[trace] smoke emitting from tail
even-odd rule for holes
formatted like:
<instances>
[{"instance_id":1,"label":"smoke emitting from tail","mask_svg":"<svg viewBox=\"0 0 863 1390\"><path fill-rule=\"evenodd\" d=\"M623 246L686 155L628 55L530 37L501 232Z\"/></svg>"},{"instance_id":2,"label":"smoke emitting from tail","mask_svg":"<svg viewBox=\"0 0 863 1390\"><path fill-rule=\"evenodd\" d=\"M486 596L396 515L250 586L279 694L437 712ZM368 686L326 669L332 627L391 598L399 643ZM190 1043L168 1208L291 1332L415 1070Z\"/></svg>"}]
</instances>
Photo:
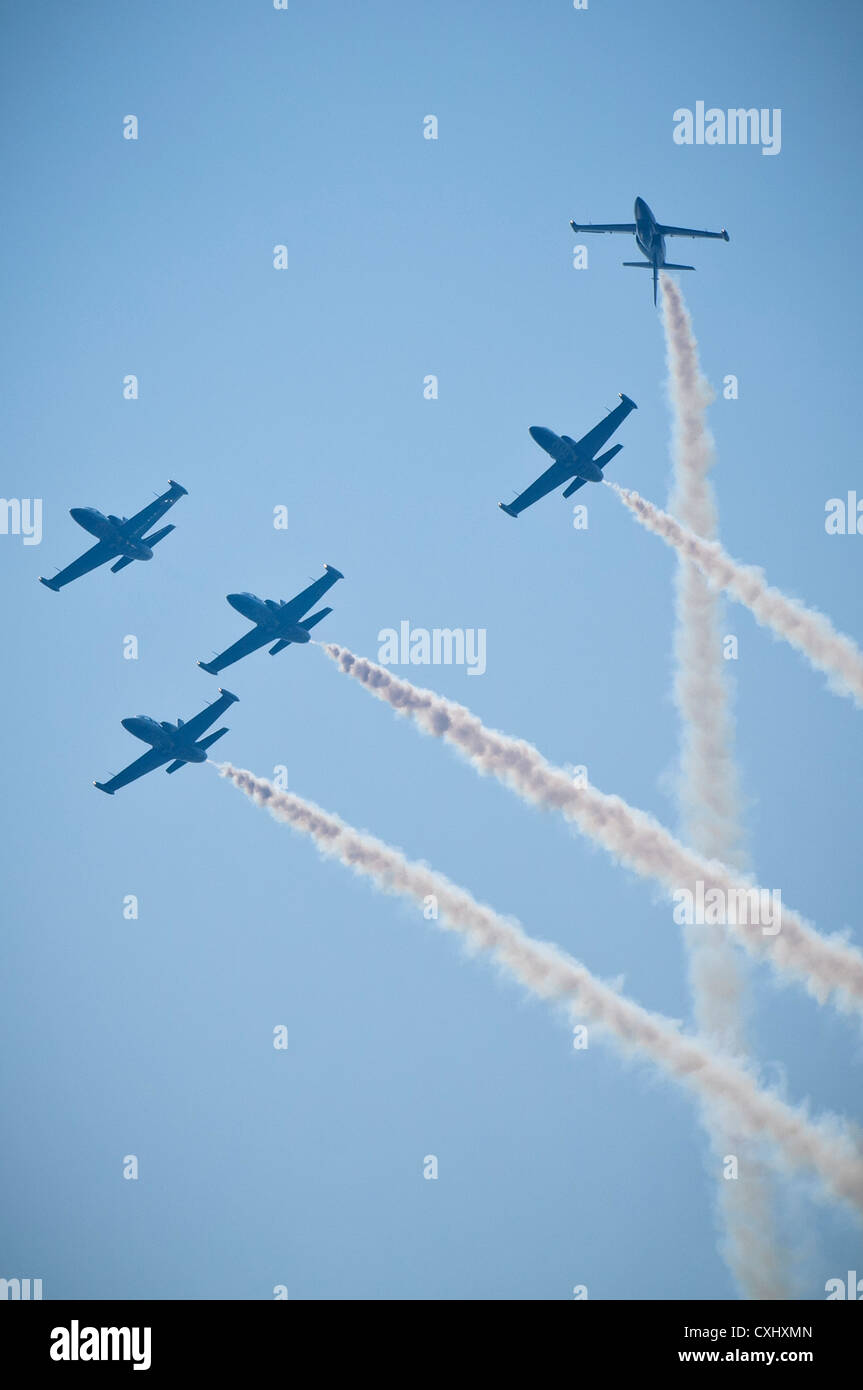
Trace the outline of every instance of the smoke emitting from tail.
<instances>
[{"instance_id":1,"label":"smoke emitting from tail","mask_svg":"<svg viewBox=\"0 0 863 1390\"><path fill-rule=\"evenodd\" d=\"M553 766L530 744L489 729L465 707L389 674L388 670L337 645L328 644L322 648L340 669L399 712L412 718L423 730L456 746L478 771L495 776L530 802L558 810L623 863L645 877L656 879L673 893L683 889L717 893L727 901L729 895L752 887L719 861L707 859L682 844L656 820L617 797L575 782L566 772ZM821 936L797 913L782 904L780 929L766 937L760 928L728 921L735 937L756 957L768 960L778 972L786 972L802 980L813 995L823 1002L832 993L840 1006L863 1010L863 955L838 936Z\"/></svg>"},{"instance_id":2,"label":"smoke emitting from tail","mask_svg":"<svg viewBox=\"0 0 863 1390\"><path fill-rule=\"evenodd\" d=\"M836 630L826 616L768 584L761 569L737 562L715 541L704 540L669 514L628 489L609 483L641 524L698 567L712 588L724 591L747 607L758 622L805 655L812 666L826 674L837 693L851 696L859 706L863 706L863 652L852 639Z\"/></svg>"},{"instance_id":3,"label":"smoke emitting from tail","mask_svg":"<svg viewBox=\"0 0 863 1390\"><path fill-rule=\"evenodd\" d=\"M582 1016L608 1032L626 1051L636 1049L648 1056L664 1073L733 1116L737 1126L756 1139L769 1139L792 1171L816 1171L831 1194L847 1201L863 1214L863 1159L836 1120L814 1121L773 1094L760 1089L754 1078L734 1061L715 1055L700 1039L684 1036L671 1021L643 1009L594 977L584 966L549 944L533 941L516 922L502 917L426 864L409 861L400 851L348 825L338 817L243 770L224 763L219 772L271 815L310 836L324 855L336 858L383 890L414 899L423 905L432 894L437 900L440 925L461 933L473 947L486 950L530 991L541 998L566 1000Z\"/></svg>"},{"instance_id":4,"label":"smoke emitting from tail","mask_svg":"<svg viewBox=\"0 0 863 1390\"><path fill-rule=\"evenodd\" d=\"M685 838L702 854L741 869L744 865L740 782L734 755L734 730L725 665L721 654L720 600L698 569L681 555L675 582L675 699L682 727L679 788ZM745 1138L727 1129L712 1105L703 1102L703 1122L711 1142L724 1237L723 1254L748 1299L790 1298L787 1254L776 1239L770 1175ZM717 533L717 509L709 474L715 463L715 449L705 416L713 394L702 374L693 327L679 288L669 277L663 276L663 318L669 370L669 393L674 423L673 446L674 480L672 509L699 535L712 539ZM724 1053L740 1058L747 1052L744 1019L745 967L724 926L701 926L684 928L696 1030ZM726 1181L722 1161L728 1152L741 1155L738 1180Z\"/></svg>"}]
</instances>

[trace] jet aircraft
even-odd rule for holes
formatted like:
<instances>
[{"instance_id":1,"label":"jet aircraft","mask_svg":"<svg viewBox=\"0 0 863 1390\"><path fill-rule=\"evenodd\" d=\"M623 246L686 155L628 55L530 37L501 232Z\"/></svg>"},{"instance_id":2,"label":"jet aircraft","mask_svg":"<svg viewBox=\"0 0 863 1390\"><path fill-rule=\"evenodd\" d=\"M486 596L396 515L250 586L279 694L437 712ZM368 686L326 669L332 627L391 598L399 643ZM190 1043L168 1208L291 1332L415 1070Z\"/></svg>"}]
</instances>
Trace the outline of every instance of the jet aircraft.
<instances>
[{"instance_id":1,"label":"jet aircraft","mask_svg":"<svg viewBox=\"0 0 863 1390\"><path fill-rule=\"evenodd\" d=\"M576 442L567 435L559 436L543 426L530 426L529 434L555 461L539 478L509 504L499 503L500 509L513 517L570 479L576 479L562 493L567 499L587 481L601 482L603 478L602 468L624 447L619 443L597 458L599 450L636 406L635 402L620 392L621 404L608 413L607 417Z\"/></svg>"},{"instance_id":2,"label":"jet aircraft","mask_svg":"<svg viewBox=\"0 0 863 1390\"><path fill-rule=\"evenodd\" d=\"M52 578L39 577L41 583L57 592L65 585L113 559L120 557L111 567L112 573L118 572L136 560L147 561L152 558L154 546L176 528L172 524L148 536L143 533L164 515L188 491L171 479L169 489L130 518L105 515L93 507L71 508L70 515L81 527L98 538L96 544Z\"/></svg>"},{"instance_id":3,"label":"jet aircraft","mask_svg":"<svg viewBox=\"0 0 863 1390\"><path fill-rule=\"evenodd\" d=\"M121 720L123 727L137 738L151 745L150 750L105 783L95 781L94 786L111 795L120 788L167 763L167 773L174 773L188 763L201 763L207 760L207 749L228 731L227 727L220 728L205 738L198 738L238 697L227 690L219 689L219 698L187 722L178 719L176 725L166 721L159 722L144 715Z\"/></svg>"},{"instance_id":4,"label":"jet aircraft","mask_svg":"<svg viewBox=\"0 0 863 1390\"><path fill-rule=\"evenodd\" d=\"M250 593L236 593L227 595L227 602L243 616L255 624L254 628L209 662L198 661L198 665L210 674L218 674L221 670L252 652L271 643L270 654L274 655L293 643L305 644L310 641L310 629L333 611L327 606L306 619L302 617L336 582L345 576L331 565L325 565L325 574L290 600L261 599Z\"/></svg>"},{"instance_id":5,"label":"jet aircraft","mask_svg":"<svg viewBox=\"0 0 863 1390\"><path fill-rule=\"evenodd\" d=\"M626 224L581 224L571 221L570 225L575 232L618 233L634 234L638 248L647 259L643 261L621 263L627 267L652 269L654 306L657 301L658 271L663 270L694 270L696 267L668 262L665 257L665 237L714 238L729 242L729 233L724 229L716 232L659 224L645 201L637 196L634 206L635 223Z\"/></svg>"}]
</instances>

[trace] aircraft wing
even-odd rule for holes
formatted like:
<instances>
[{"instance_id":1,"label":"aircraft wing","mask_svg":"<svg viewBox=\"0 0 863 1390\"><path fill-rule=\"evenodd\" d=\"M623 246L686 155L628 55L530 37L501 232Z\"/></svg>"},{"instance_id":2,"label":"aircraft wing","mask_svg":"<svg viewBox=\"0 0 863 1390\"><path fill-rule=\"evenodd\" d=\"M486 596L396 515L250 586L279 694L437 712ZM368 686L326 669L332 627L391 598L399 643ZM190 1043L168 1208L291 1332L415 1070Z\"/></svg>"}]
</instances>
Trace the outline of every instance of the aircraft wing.
<instances>
[{"instance_id":1,"label":"aircraft wing","mask_svg":"<svg viewBox=\"0 0 863 1390\"><path fill-rule=\"evenodd\" d=\"M93 546L64 569L51 578L40 577L40 581L48 587L56 591L72 581L115 558L120 552L109 542L100 540Z\"/></svg>"},{"instance_id":2,"label":"aircraft wing","mask_svg":"<svg viewBox=\"0 0 863 1390\"><path fill-rule=\"evenodd\" d=\"M575 221L571 221L570 225L574 232L620 233L635 234L637 226L633 223L623 224L577 224Z\"/></svg>"},{"instance_id":3,"label":"aircraft wing","mask_svg":"<svg viewBox=\"0 0 863 1390\"><path fill-rule=\"evenodd\" d=\"M110 794L169 762L172 755L166 755L156 749L151 749L105 783L95 782L94 785L104 792Z\"/></svg>"},{"instance_id":4,"label":"aircraft wing","mask_svg":"<svg viewBox=\"0 0 863 1390\"><path fill-rule=\"evenodd\" d=\"M342 574L331 566L327 565L325 574L302 591L289 601L281 611L281 615L288 621L297 621L339 580L343 578Z\"/></svg>"},{"instance_id":5,"label":"aircraft wing","mask_svg":"<svg viewBox=\"0 0 863 1390\"><path fill-rule=\"evenodd\" d=\"M166 513L182 496L187 495L187 490L177 483L171 481L169 489L144 507L132 517L127 520L124 528L129 535L142 536L146 530Z\"/></svg>"},{"instance_id":6,"label":"aircraft wing","mask_svg":"<svg viewBox=\"0 0 863 1390\"><path fill-rule=\"evenodd\" d=\"M622 396L620 405L610 412L604 419L577 442L577 448L580 453L588 453L592 459L599 450L617 429L636 406L629 398Z\"/></svg>"},{"instance_id":7,"label":"aircraft wing","mask_svg":"<svg viewBox=\"0 0 863 1390\"><path fill-rule=\"evenodd\" d=\"M685 228L681 227L658 225L657 229L660 234L666 236L680 236L694 238L711 238L729 240L729 236L725 228L717 232Z\"/></svg>"},{"instance_id":8,"label":"aircraft wing","mask_svg":"<svg viewBox=\"0 0 863 1390\"><path fill-rule=\"evenodd\" d=\"M263 630L260 626L256 626L224 651L215 657L209 662L198 662L200 666L211 674L217 674L223 669L270 642L277 640L277 635Z\"/></svg>"},{"instance_id":9,"label":"aircraft wing","mask_svg":"<svg viewBox=\"0 0 863 1390\"><path fill-rule=\"evenodd\" d=\"M228 707L237 701L238 697L227 691L219 690L220 698L208 705L184 724L183 733L185 739L197 740L202 733L221 716ZM165 761L172 760L166 757Z\"/></svg>"},{"instance_id":10,"label":"aircraft wing","mask_svg":"<svg viewBox=\"0 0 863 1390\"><path fill-rule=\"evenodd\" d=\"M571 474L562 469L560 465L554 464L510 503L500 505L508 514L516 516L522 511L551 492L564 483Z\"/></svg>"}]
</instances>

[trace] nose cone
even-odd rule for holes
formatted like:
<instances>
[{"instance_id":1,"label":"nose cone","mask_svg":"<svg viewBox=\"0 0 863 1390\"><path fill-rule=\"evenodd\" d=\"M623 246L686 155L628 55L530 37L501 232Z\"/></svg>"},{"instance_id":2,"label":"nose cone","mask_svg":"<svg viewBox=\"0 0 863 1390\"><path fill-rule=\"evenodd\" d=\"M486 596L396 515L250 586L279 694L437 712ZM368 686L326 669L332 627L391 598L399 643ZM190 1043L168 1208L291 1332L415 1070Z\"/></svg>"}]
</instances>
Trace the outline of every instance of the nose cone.
<instances>
[{"instance_id":1,"label":"nose cone","mask_svg":"<svg viewBox=\"0 0 863 1390\"><path fill-rule=\"evenodd\" d=\"M533 440L543 448L550 452L549 445L557 443L558 437L551 430L546 427L538 426L530 426L529 433Z\"/></svg>"},{"instance_id":2,"label":"nose cone","mask_svg":"<svg viewBox=\"0 0 863 1390\"><path fill-rule=\"evenodd\" d=\"M90 519L93 515L93 509L89 508L71 508L70 515L79 525L83 525L86 520Z\"/></svg>"},{"instance_id":3,"label":"nose cone","mask_svg":"<svg viewBox=\"0 0 863 1390\"><path fill-rule=\"evenodd\" d=\"M251 593L243 592L227 595L227 601L235 610L255 622L262 606L261 600Z\"/></svg>"},{"instance_id":4,"label":"nose cone","mask_svg":"<svg viewBox=\"0 0 863 1390\"><path fill-rule=\"evenodd\" d=\"M649 212L646 202L640 197L636 197L634 205L634 210L636 221Z\"/></svg>"},{"instance_id":5,"label":"nose cone","mask_svg":"<svg viewBox=\"0 0 863 1390\"><path fill-rule=\"evenodd\" d=\"M122 719L121 724L128 732L141 739L146 739L152 727L152 721L145 716L138 716Z\"/></svg>"}]
</instances>

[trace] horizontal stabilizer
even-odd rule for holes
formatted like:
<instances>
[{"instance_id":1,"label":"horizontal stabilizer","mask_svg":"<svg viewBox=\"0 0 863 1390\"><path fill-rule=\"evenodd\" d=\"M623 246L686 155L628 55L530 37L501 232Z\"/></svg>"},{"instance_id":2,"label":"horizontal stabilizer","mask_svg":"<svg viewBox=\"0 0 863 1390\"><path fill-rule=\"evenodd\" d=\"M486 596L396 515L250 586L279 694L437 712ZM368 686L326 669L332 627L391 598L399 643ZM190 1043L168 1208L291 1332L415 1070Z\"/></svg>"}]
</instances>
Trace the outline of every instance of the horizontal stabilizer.
<instances>
[{"instance_id":1,"label":"horizontal stabilizer","mask_svg":"<svg viewBox=\"0 0 863 1390\"><path fill-rule=\"evenodd\" d=\"M203 749L209 748L216 741L229 731L228 727L223 727L197 742L197 747Z\"/></svg>"},{"instance_id":2,"label":"horizontal stabilizer","mask_svg":"<svg viewBox=\"0 0 863 1390\"><path fill-rule=\"evenodd\" d=\"M670 263L666 262L659 268L662 270L672 271L683 270L695 270L695 266Z\"/></svg>"},{"instance_id":3,"label":"horizontal stabilizer","mask_svg":"<svg viewBox=\"0 0 863 1390\"><path fill-rule=\"evenodd\" d=\"M142 543L152 548L175 529L175 525L171 524L165 527L161 530L149 536L143 538Z\"/></svg>"},{"instance_id":4,"label":"horizontal stabilizer","mask_svg":"<svg viewBox=\"0 0 863 1390\"><path fill-rule=\"evenodd\" d=\"M652 269L652 262L644 260L646 261L632 262L625 262L621 263L624 267L637 268Z\"/></svg>"},{"instance_id":5,"label":"horizontal stabilizer","mask_svg":"<svg viewBox=\"0 0 863 1390\"><path fill-rule=\"evenodd\" d=\"M269 650L269 654L274 655L279 653L291 644L290 639L279 639Z\"/></svg>"},{"instance_id":6,"label":"horizontal stabilizer","mask_svg":"<svg viewBox=\"0 0 863 1390\"><path fill-rule=\"evenodd\" d=\"M327 616L334 610L330 607L326 607L307 618L303 619L299 625L307 630L309 630Z\"/></svg>"},{"instance_id":7,"label":"horizontal stabilizer","mask_svg":"<svg viewBox=\"0 0 863 1390\"><path fill-rule=\"evenodd\" d=\"M133 557L124 557L111 566L111 572L115 574L127 566L133 563Z\"/></svg>"},{"instance_id":8,"label":"horizontal stabilizer","mask_svg":"<svg viewBox=\"0 0 863 1390\"><path fill-rule=\"evenodd\" d=\"M601 469L623 448L623 444L617 444L605 453L594 460L597 466Z\"/></svg>"},{"instance_id":9,"label":"horizontal stabilizer","mask_svg":"<svg viewBox=\"0 0 863 1390\"><path fill-rule=\"evenodd\" d=\"M165 770L170 774L175 772L181 768L187 765L185 761L181 759L177 759L170 763L170 764Z\"/></svg>"},{"instance_id":10,"label":"horizontal stabilizer","mask_svg":"<svg viewBox=\"0 0 863 1390\"><path fill-rule=\"evenodd\" d=\"M565 498L572 496L578 489L584 485L586 480L581 477L577 477L564 491L562 495Z\"/></svg>"}]
</instances>

